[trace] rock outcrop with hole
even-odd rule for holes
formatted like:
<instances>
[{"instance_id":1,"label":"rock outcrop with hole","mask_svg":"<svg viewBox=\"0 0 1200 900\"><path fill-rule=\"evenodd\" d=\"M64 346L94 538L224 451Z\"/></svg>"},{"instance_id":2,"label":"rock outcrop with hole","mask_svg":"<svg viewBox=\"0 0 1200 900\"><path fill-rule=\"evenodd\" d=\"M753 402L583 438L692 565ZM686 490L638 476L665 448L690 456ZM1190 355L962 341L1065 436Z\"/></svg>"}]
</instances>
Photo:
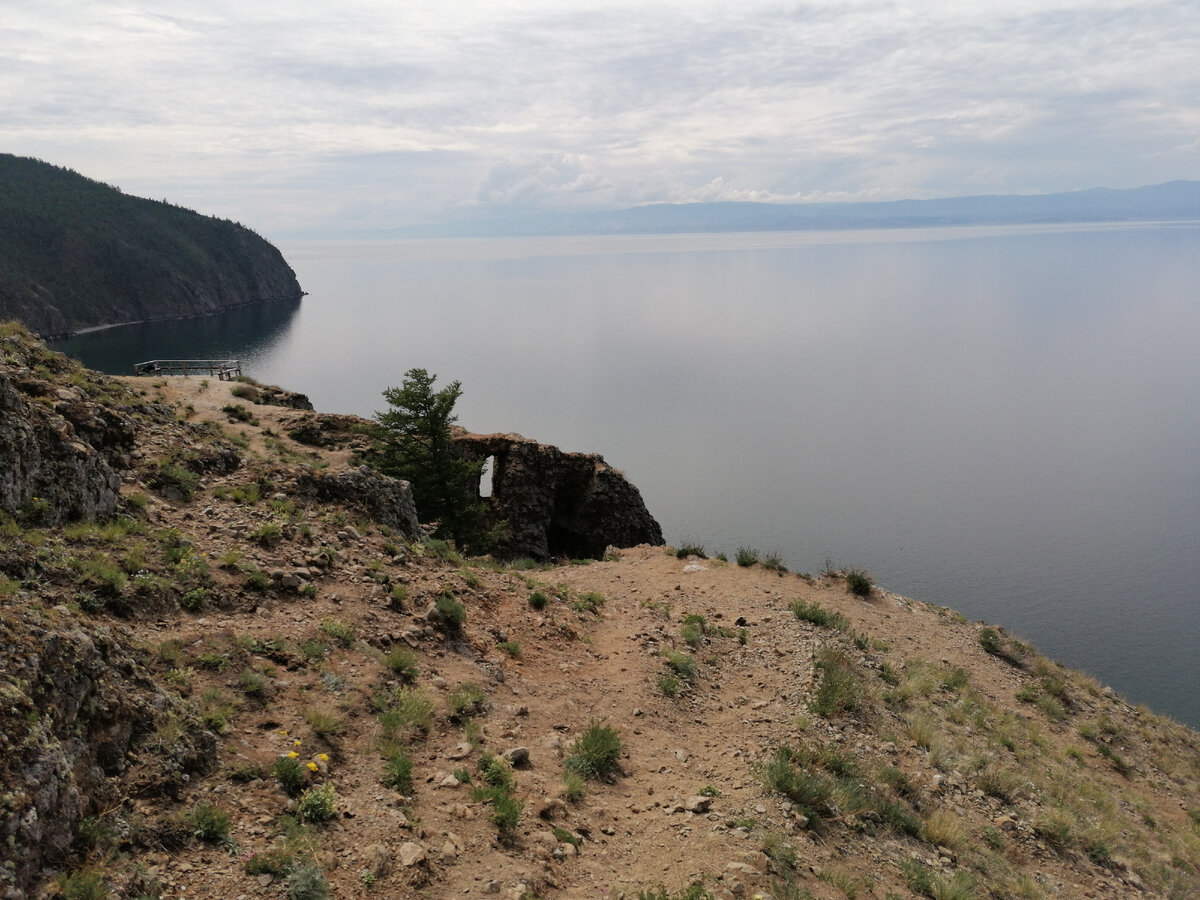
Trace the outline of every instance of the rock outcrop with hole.
<instances>
[{"instance_id":1,"label":"rock outcrop with hole","mask_svg":"<svg viewBox=\"0 0 1200 900\"><path fill-rule=\"evenodd\" d=\"M492 488L489 503L493 520L507 522L507 532L496 551L501 555L542 560L559 557L600 559L609 546L621 548L642 544L661 545L664 541L660 526L647 509L638 489L598 454L568 452L513 434L484 435L460 432L455 435L455 446L464 456L481 461L491 458Z\"/></svg>"}]
</instances>

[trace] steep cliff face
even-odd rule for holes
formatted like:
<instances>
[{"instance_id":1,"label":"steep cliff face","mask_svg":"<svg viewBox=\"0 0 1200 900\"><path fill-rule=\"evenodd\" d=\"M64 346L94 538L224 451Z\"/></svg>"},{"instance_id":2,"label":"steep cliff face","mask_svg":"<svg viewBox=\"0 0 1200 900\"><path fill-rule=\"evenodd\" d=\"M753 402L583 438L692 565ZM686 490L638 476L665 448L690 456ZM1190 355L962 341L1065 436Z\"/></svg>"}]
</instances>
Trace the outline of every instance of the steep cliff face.
<instances>
[{"instance_id":1,"label":"steep cliff face","mask_svg":"<svg viewBox=\"0 0 1200 900\"><path fill-rule=\"evenodd\" d=\"M31 522L50 525L77 519L93 520L111 515L116 506L121 480L110 464L108 456L116 458L132 447L134 436L132 425L122 413L89 401L80 389L47 381L45 376L54 377L51 367L68 366L64 358L41 350L16 333L0 337L3 364L0 368L0 510Z\"/></svg>"},{"instance_id":2,"label":"steep cliff face","mask_svg":"<svg viewBox=\"0 0 1200 900\"><path fill-rule=\"evenodd\" d=\"M568 452L516 435L481 435L462 432L455 435L455 445L466 457L476 460L492 459L492 491L490 502L493 519L507 521L508 531L496 552L509 557L525 556L543 560L561 556L600 559L609 545L621 548L644 544L663 545L662 529L648 511L638 489L619 472L608 465L600 455Z\"/></svg>"},{"instance_id":3,"label":"steep cliff face","mask_svg":"<svg viewBox=\"0 0 1200 900\"><path fill-rule=\"evenodd\" d=\"M294 273L276 248L245 227L161 202L127 196L116 189L39 161L0 154L0 320L16 319L43 336L60 336L88 327L202 315L249 303L297 298L303 295Z\"/></svg>"},{"instance_id":4,"label":"steep cliff face","mask_svg":"<svg viewBox=\"0 0 1200 900\"><path fill-rule=\"evenodd\" d=\"M194 775L210 769L216 761L216 741L181 699L158 688L128 645L129 636L75 616L64 607L49 609L9 606L0 618L0 651L5 662L0 684L0 814L0 887L19 897L44 866L53 864L71 851L80 819L119 805L123 795L175 794Z\"/></svg>"}]
</instances>

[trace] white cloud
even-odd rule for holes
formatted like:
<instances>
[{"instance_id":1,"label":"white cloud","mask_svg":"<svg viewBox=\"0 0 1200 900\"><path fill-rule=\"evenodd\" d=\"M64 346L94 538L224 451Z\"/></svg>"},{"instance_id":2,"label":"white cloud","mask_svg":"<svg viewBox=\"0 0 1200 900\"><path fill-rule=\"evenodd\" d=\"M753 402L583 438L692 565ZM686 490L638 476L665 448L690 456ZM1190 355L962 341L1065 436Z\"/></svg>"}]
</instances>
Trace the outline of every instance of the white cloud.
<instances>
[{"instance_id":1,"label":"white cloud","mask_svg":"<svg viewBox=\"0 0 1200 900\"><path fill-rule=\"evenodd\" d=\"M888 199L998 190L1029 192L1200 177L1195 137L1200 127L1200 6L1187 0L1025 0L922 3L919 7L881 0L721 3L533 2L464 0L449 7L431 2L232 2L43 0L0 15L0 149L35 155L121 186L251 222L265 232L294 229L300 208L314 227L386 226L439 218L456 210L621 205L670 199Z\"/></svg>"}]
</instances>

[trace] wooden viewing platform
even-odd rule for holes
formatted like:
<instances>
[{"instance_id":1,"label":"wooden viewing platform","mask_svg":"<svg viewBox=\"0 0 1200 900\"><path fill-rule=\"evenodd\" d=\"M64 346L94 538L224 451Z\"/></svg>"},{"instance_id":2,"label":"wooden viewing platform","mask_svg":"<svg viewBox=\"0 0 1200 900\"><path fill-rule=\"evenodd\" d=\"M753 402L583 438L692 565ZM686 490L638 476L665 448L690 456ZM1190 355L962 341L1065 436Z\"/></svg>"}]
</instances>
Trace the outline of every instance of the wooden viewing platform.
<instances>
[{"instance_id":1,"label":"wooden viewing platform","mask_svg":"<svg viewBox=\"0 0 1200 900\"><path fill-rule=\"evenodd\" d=\"M184 375L215 375L219 380L228 381L241 375L240 360L152 360L135 364L134 371L136 375Z\"/></svg>"}]
</instances>

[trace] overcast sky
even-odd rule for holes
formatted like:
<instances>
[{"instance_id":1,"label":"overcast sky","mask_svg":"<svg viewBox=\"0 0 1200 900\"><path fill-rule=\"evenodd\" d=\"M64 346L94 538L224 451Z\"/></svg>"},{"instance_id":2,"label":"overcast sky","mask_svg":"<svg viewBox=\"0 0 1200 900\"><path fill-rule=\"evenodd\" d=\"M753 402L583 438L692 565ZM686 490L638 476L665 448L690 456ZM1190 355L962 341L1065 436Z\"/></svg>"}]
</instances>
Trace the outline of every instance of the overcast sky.
<instances>
[{"instance_id":1,"label":"overcast sky","mask_svg":"<svg viewBox=\"0 0 1200 900\"><path fill-rule=\"evenodd\" d=\"M649 202L711 200L873 200L1136 186L1179 178L1200 179L1200 2L1113 0L814 0L808 3L527 0L321 0L154 0L0 0L0 151L38 157L123 188L250 224L269 237L374 228L541 209L624 207Z\"/></svg>"}]
</instances>

